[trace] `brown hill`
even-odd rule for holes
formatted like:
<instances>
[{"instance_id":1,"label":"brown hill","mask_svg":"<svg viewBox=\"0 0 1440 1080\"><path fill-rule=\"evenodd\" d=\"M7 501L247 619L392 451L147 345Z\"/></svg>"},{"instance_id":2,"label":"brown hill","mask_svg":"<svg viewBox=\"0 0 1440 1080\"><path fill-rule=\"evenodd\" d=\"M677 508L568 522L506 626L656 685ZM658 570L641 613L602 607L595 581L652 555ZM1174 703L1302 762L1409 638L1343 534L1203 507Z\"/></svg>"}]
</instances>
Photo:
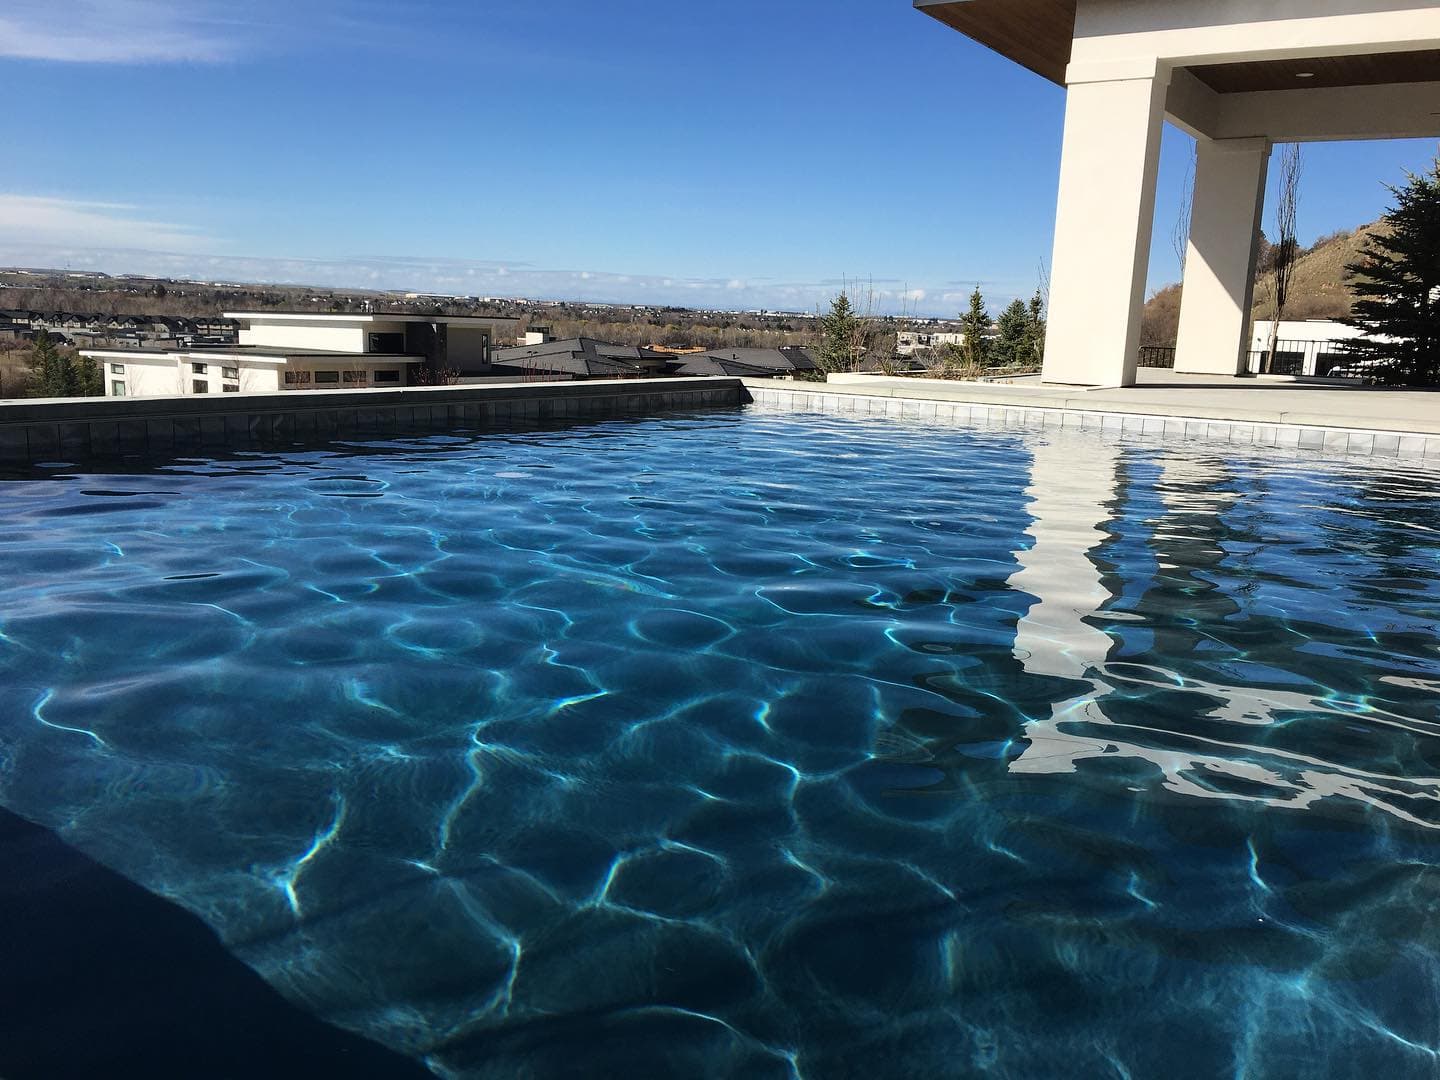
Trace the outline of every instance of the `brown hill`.
<instances>
[{"instance_id":1,"label":"brown hill","mask_svg":"<svg viewBox=\"0 0 1440 1080\"><path fill-rule=\"evenodd\" d=\"M1353 230L1343 230L1321 238L1298 257L1294 272L1285 318L1298 320L1342 317L1349 314L1352 299L1345 282L1344 266L1355 261L1367 234L1381 226L1376 223ZM1178 283L1157 290L1146 304L1141 339L1145 344L1174 345L1177 330L1182 289ZM1272 293L1268 284L1271 244L1263 240L1252 317L1266 320L1271 315Z\"/></svg>"}]
</instances>

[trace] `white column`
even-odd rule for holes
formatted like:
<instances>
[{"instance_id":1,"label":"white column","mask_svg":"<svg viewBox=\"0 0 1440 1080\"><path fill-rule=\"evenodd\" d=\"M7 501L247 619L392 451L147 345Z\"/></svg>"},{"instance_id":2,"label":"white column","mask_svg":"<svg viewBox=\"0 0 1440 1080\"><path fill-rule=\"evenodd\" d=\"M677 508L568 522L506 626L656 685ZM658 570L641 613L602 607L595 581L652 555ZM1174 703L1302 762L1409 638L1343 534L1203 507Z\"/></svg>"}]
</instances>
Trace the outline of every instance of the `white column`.
<instances>
[{"instance_id":1,"label":"white column","mask_svg":"<svg viewBox=\"0 0 1440 1080\"><path fill-rule=\"evenodd\" d=\"M1268 139L1199 140L1192 213L1177 344L1176 371L1231 376L1246 371L1247 339L1270 149Z\"/></svg>"},{"instance_id":2,"label":"white column","mask_svg":"<svg viewBox=\"0 0 1440 1080\"><path fill-rule=\"evenodd\" d=\"M1044 372L1045 382L1095 386L1133 385L1138 356L1140 326L1151 241L1160 140L1168 74L1153 61L1139 64L1110 64L1087 70L1072 65L1069 75Z\"/></svg>"}]
</instances>

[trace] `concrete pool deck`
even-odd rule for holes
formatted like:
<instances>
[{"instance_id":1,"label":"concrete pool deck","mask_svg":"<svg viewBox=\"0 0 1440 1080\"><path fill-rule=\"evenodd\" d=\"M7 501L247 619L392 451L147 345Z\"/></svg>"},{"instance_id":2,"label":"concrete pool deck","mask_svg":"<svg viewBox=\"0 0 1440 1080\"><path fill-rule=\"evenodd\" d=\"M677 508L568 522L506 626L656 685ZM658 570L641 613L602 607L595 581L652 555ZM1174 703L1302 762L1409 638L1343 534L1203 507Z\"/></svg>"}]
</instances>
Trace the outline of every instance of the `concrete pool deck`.
<instances>
[{"instance_id":1,"label":"concrete pool deck","mask_svg":"<svg viewBox=\"0 0 1440 1080\"><path fill-rule=\"evenodd\" d=\"M796 409L1031 426L1037 425L1101 429L1134 434L1287 447L1323 452L1430 459L1440 464L1440 392L1263 378L1230 378L1146 370L1136 387L1091 389L1026 380L1012 383L986 383L862 375L840 375L823 384L744 379L746 388L757 403Z\"/></svg>"}]
</instances>

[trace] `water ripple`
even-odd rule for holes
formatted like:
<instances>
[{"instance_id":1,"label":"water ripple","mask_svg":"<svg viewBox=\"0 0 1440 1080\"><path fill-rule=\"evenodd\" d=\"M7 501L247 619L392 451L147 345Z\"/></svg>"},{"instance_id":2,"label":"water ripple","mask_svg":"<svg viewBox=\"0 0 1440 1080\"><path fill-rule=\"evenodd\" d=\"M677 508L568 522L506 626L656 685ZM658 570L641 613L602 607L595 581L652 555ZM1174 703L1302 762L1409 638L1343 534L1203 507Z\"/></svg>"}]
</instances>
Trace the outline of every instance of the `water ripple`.
<instances>
[{"instance_id":1,"label":"water ripple","mask_svg":"<svg viewBox=\"0 0 1440 1080\"><path fill-rule=\"evenodd\" d=\"M0 801L207 920L231 948L296 1002L460 1077L1218 1076L1434 1076L1440 1053L1440 500L1430 475L1398 466L1066 432L988 431L748 410L186 459L114 476L40 470L0 480L6 528L0 540Z\"/></svg>"}]
</instances>

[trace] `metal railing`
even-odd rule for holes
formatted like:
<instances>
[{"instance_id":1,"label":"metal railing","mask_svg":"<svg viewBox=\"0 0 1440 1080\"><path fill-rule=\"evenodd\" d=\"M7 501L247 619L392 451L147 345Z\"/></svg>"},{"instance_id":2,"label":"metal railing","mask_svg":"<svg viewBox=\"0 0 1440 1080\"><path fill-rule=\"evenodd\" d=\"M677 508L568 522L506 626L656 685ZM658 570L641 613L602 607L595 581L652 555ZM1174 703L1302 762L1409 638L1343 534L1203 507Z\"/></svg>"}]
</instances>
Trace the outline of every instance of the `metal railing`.
<instances>
[{"instance_id":1,"label":"metal railing","mask_svg":"<svg viewBox=\"0 0 1440 1080\"><path fill-rule=\"evenodd\" d=\"M1307 340L1278 340L1272 360L1268 350L1250 351L1248 366L1249 372L1281 375L1327 377L1360 377L1349 370L1356 358L1339 350L1339 342Z\"/></svg>"},{"instance_id":2,"label":"metal railing","mask_svg":"<svg viewBox=\"0 0 1440 1080\"><path fill-rule=\"evenodd\" d=\"M1138 366L1145 368L1167 368L1172 370L1175 366L1176 350L1174 346L1145 345L1140 348Z\"/></svg>"}]
</instances>

